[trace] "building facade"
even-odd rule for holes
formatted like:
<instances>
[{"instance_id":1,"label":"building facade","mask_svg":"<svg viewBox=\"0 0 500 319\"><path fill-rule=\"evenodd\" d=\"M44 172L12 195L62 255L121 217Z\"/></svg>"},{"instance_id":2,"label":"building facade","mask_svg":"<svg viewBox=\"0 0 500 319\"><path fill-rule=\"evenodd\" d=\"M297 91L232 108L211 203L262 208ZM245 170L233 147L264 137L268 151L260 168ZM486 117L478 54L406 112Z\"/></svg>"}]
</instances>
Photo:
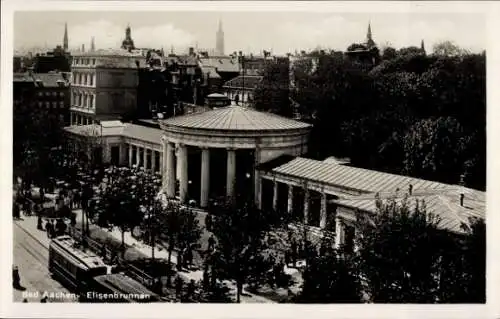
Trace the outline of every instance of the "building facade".
<instances>
[{"instance_id":1,"label":"building facade","mask_svg":"<svg viewBox=\"0 0 500 319\"><path fill-rule=\"evenodd\" d=\"M135 111L137 107L137 90L139 82L139 69L144 68L146 64L145 57L138 53L121 50L99 50L92 52L82 52L74 55L72 67L71 104L71 125L85 125L104 120L110 120L119 119Z\"/></svg>"}]
</instances>

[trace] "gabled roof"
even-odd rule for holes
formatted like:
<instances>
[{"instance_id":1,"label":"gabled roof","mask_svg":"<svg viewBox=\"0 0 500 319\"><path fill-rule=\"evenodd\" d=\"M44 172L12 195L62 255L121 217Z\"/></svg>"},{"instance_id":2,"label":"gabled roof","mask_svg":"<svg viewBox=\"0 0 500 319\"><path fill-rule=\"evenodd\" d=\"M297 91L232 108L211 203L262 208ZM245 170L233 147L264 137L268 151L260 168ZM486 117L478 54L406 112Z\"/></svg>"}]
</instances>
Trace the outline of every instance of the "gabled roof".
<instances>
[{"instance_id":1,"label":"gabled roof","mask_svg":"<svg viewBox=\"0 0 500 319\"><path fill-rule=\"evenodd\" d=\"M210 67L215 68L219 72L231 72L235 73L239 72L239 64L237 59L227 56L223 56L221 57L217 57L199 58L199 62L201 67Z\"/></svg>"},{"instance_id":2,"label":"gabled roof","mask_svg":"<svg viewBox=\"0 0 500 319\"><path fill-rule=\"evenodd\" d=\"M250 76L246 75L244 76L238 76L226 82L223 86L225 88L247 88L252 89L256 88L258 84L262 81L263 77L261 76Z\"/></svg>"},{"instance_id":3,"label":"gabled roof","mask_svg":"<svg viewBox=\"0 0 500 319\"><path fill-rule=\"evenodd\" d=\"M163 124L167 126L198 129L236 131L241 130L246 131L281 130L309 128L309 124L297 121L266 112L262 112L249 108L238 106L227 106L200 113L184 115L171 118L164 120Z\"/></svg>"}]
</instances>

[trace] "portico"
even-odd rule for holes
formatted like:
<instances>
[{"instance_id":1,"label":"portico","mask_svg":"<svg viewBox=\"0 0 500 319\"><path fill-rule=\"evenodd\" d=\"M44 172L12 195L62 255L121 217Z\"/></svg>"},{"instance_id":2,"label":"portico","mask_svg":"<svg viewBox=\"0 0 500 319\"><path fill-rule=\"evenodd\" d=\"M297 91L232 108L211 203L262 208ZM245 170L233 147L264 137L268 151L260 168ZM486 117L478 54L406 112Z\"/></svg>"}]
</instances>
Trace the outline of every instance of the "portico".
<instances>
[{"instance_id":1,"label":"portico","mask_svg":"<svg viewBox=\"0 0 500 319\"><path fill-rule=\"evenodd\" d=\"M267 161L285 154L296 156L307 152L307 142L310 125L271 114L239 106L229 106L204 112L171 118L160 122L163 133L162 142L164 157L167 159L163 168L164 176L163 185L167 197L175 197L177 181L179 197L182 202L193 199L199 203L201 207L207 207L211 194L232 198L239 195L252 193L256 204L260 206L261 182L259 171L255 168L262 162ZM192 188L190 184L197 184L199 191ZM191 168L194 162L200 168ZM200 193L195 199L191 193ZM199 163L193 157L200 157ZM196 171L199 175L193 176Z\"/></svg>"}]
</instances>

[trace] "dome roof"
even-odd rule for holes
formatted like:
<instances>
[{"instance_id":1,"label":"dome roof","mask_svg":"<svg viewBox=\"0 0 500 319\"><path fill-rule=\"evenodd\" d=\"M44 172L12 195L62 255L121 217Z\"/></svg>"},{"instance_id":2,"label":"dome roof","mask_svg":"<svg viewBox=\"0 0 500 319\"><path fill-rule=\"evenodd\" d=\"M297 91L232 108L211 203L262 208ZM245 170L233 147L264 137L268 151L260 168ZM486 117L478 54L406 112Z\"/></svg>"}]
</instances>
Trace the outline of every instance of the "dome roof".
<instances>
[{"instance_id":1,"label":"dome roof","mask_svg":"<svg viewBox=\"0 0 500 319\"><path fill-rule=\"evenodd\" d=\"M184 115L167 119L163 121L163 125L170 127L190 128L197 129L215 130L236 131L262 131L285 130L291 130L308 128L312 125L301 122L270 113L258 111L253 109L239 106L227 106L200 113Z\"/></svg>"}]
</instances>

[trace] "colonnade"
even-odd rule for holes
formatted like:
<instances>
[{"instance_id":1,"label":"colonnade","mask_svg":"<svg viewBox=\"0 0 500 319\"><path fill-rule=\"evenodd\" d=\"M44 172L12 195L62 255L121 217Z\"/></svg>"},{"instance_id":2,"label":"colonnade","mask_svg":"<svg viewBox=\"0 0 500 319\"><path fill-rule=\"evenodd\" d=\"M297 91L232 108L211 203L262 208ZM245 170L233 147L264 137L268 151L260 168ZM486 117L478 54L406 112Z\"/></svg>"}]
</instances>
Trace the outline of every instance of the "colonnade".
<instances>
[{"instance_id":1,"label":"colonnade","mask_svg":"<svg viewBox=\"0 0 500 319\"><path fill-rule=\"evenodd\" d=\"M126 164L130 167L135 165L139 168L143 168L147 170L151 170L153 172L161 171L160 169L162 166L162 154L152 148L129 143L128 143L122 148L128 148L128 160ZM152 158L148 164L148 155ZM157 157L158 161L159 165L157 165ZM135 151L135 158L134 155L134 149ZM142 151L142 157L140 156Z\"/></svg>"},{"instance_id":2,"label":"colonnade","mask_svg":"<svg viewBox=\"0 0 500 319\"><path fill-rule=\"evenodd\" d=\"M335 246L338 247L344 242L345 232L345 227L343 219L337 215L335 217ZM321 192L320 220L319 228L323 229L326 227L327 221L327 195L325 192ZM307 225L309 220L310 198L310 192L306 185L304 188L304 205L303 210L304 218L303 222ZM294 202L294 193L293 191L294 185L286 184L288 188L287 201L287 213L292 214ZM273 196L272 200L273 210L278 210L278 181L274 180L273 183Z\"/></svg>"},{"instance_id":3,"label":"colonnade","mask_svg":"<svg viewBox=\"0 0 500 319\"><path fill-rule=\"evenodd\" d=\"M70 113L70 125L85 125L94 124L94 120L90 117L85 116L77 113Z\"/></svg>"},{"instance_id":4,"label":"colonnade","mask_svg":"<svg viewBox=\"0 0 500 319\"><path fill-rule=\"evenodd\" d=\"M167 196L171 198L175 197L176 179L176 170L179 174L179 196L181 202L186 202L188 193L188 145L180 143L175 143L171 142L166 139L162 139L163 145L163 156L166 160L162 168L164 181L163 182ZM210 186L210 148L206 147L200 147L201 151L200 204L201 207L207 207L209 198ZM234 195L236 180L236 150L232 148L227 148L226 197L233 197ZM177 169L174 163L177 162ZM174 160L177 155L177 161Z\"/></svg>"}]
</instances>

